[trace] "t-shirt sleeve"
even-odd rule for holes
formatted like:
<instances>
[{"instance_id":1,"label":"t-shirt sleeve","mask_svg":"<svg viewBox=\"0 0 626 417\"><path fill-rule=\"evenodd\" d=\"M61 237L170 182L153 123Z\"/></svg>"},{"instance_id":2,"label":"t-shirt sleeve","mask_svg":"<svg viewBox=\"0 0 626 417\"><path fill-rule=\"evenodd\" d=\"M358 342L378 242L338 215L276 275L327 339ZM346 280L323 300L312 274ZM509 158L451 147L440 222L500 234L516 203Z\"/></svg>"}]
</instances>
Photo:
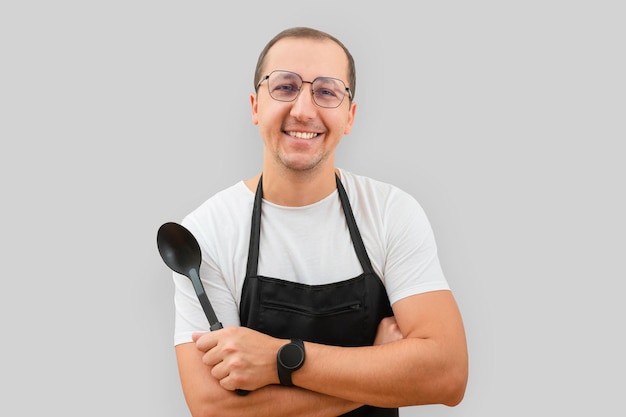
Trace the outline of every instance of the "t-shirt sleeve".
<instances>
[{"instance_id":1,"label":"t-shirt sleeve","mask_svg":"<svg viewBox=\"0 0 626 417\"><path fill-rule=\"evenodd\" d=\"M436 290L448 290L449 286L442 269L438 255L435 239L431 225L421 205L410 195L402 190L396 189L390 194L385 211L385 239L387 247L387 251L383 275L391 304L401 299L409 296Z\"/></svg>"}]
</instances>

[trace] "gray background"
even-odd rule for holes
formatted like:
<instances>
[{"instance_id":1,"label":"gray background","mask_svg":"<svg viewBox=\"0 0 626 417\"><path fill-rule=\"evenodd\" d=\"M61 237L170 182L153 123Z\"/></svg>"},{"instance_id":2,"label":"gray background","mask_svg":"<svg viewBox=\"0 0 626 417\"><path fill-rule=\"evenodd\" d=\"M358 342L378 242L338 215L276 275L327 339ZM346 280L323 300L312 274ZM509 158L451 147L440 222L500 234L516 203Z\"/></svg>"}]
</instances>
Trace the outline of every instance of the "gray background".
<instances>
[{"instance_id":1,"label":"gray background","mask_svg":"<svg viewBox=\"0 0 626 417\"><path fill-rule=\"evenodd\" d=\"M381 2L333 1L293 2L125 1L3 2L0 6L0 108L2 211L1 249L3 270L1 298L0 415L189 416L178 381L172 341L173 314L171 277L156 250L156 230L165 221L178 220L215 192L260 170L261 141L250 119L249 97L257 54L274 34L289 26L310 25L337 35L352 51L357 61L357 116L354 131L341 143L337 164L352 171L393 183L415 195L429 215L439 244L441 260L464 316L470 351L470 378L465 400L457 407L430 406L402 409L402 416L616 415L624 389L624 270L626 201L624 193L625 39L624 14L619 1L563 1Z\"/></svg>"}]
</instances>

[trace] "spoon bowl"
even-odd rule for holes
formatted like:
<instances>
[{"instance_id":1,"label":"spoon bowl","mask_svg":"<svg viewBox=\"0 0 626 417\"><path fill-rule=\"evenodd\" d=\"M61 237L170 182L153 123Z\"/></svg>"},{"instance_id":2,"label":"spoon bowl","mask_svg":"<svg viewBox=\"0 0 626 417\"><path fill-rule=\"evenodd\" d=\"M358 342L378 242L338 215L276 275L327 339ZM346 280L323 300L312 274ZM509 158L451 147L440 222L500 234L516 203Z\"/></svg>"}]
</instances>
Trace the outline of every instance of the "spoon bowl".
<instances>
[{"instance_id":1,"label":"spoon bowl","mask_svg":"<svg viewBox=\"0 0 626 417\"><path fill-rule=\"evenodd\" d=\"M173 222L169 222L162 225L159 229L157 235L157 244L161 257L169 268L178 273L189 276L192 269L199 271L202 258L201 250L197 241L191 232L182 225Z\"/></svg>"}]
</instances>

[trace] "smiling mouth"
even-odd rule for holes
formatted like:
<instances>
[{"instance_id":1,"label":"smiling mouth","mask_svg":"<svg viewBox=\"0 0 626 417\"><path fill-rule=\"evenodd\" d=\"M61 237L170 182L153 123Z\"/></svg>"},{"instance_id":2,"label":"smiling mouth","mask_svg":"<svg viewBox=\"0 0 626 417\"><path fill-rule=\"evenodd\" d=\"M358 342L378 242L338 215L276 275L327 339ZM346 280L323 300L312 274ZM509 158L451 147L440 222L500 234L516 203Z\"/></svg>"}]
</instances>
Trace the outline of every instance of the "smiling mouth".
<instances>
[{"instance_id":1,"label":"smiling mouth","mask_svg":"<svg viewBox=\"0 0 626 417\"><path fill-rule=\"evenodd\" d=\"M306 132L286 131L285 133L293 137L303 139L310 139L314 138L319 135L317 134L319 133L307 132Z\"/></svg>"}]
</instances>

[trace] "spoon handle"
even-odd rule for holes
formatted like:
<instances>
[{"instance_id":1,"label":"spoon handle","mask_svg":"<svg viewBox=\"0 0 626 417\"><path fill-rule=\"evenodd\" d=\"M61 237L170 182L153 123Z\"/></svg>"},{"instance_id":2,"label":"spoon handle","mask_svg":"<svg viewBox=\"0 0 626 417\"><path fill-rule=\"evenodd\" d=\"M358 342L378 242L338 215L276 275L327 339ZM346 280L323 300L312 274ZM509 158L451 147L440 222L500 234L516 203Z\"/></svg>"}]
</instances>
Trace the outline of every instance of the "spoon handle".
<instances>
[{"instance_id":1,"label":"spoon handle","mask_svg":"<svg viewBox=\"0 0 626 417\"><path fill-rule=\"evenodd\" d=\"M199 276L198 271L194 268L189 271L189 277L192 282L195 291L203 309L207 318L209 322L211 331L223 328L222 324L218 319L207 296Z\"/></svg>"}]
</instances>

